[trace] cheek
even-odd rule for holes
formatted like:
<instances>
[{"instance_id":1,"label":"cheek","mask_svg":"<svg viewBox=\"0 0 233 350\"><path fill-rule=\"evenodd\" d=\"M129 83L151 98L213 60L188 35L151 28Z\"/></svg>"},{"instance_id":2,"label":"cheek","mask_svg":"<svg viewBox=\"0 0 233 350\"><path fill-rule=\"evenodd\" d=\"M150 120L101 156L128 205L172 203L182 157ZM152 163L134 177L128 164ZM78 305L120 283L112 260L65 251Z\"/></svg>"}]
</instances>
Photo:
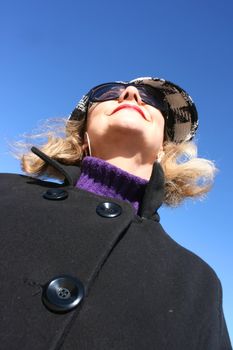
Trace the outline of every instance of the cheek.
<instances>
[{"instance_id":1,"label":"cheek","mask_svg":"<svg viewBox=\"0 0 233 350\"><path fill-rule=\"evenodd\" d=\"M89 109L88 114L89 117L90 115L90 118L94 118L103 115L108 115L112 109L116 104L116 102L112 100L108 101L106 101L97 103L93 103Z\"/></svg>"},{"instance_id":2,"label":"cheek","mask_svg":"<svg viewBox=\"0 0 233 350\"><path fill-rule=\"evenodd\" d=\"M154 137L155 144L153 145L157 148L159 148L163 145L164 139L164 135L165 121L163 116L161 112L157 110L156 111L152 111L154 112L152 116L153 118L152 134L152 138Z\"/></svg>"},{"instance_id":3,"label":"cheek","mask_svg":"<svg viewBox=\"0 0 233 350\"><path fill-rule=\"evenodd\" d=\"M152 117L153 119L153 123L154 127L159 133L164 134L165 122L164 118L162 114L159 110L157 110L153 113Z\"/></svg>"},{"instance_id":4,"label":"cheek","mask_svg":"<svg viewBox=\"0 0 233 350\"><path fill-rule=\"evenodd\" d=\"M95 104L95 105L91 107L88 113L87 119L86 130L88 132L89 136L92 140L96 140L97 139L101 136L103 135L107 125L106 119L105 110L100 104Z\"/></svg>"},{"instance_id":5,"label":"cheek","mask_svg":"<svg viewBox=\"0 0 233 350\"><path fill-rule=\"evenodd\" d=\"M94 124L99 122L100 119L101 121L101 116L103 113L101 104L94 103L89 109L87 117L87 128Z\"/></svg>"},{"instance_id":6,"label":"cheek","mask_svg":"<svg viewBox=\"0 0 233 350\"><path fill-rule=\"evenodd\" d=\"M112 112L116 107L118 101L112 100L109 101L106 101L98 103L93 103L89 109L87 119L87 127L90 126L90 127L95 126L100 128L100 126L104 128L106 127L109 121L109 117Z\"/></svg>"},{"instance_id":7,"label":"cheek","mask_svg":"<svg viewBox=\"0 0 233 350\"><path fill-rule=\"evenodd\" d=\"M163 144L164 140L164 135L165 123L164 119L163 119L159 121L157 125L157 128L158 136L160 140L161 145Z\"/></svg>"}]
</instances>

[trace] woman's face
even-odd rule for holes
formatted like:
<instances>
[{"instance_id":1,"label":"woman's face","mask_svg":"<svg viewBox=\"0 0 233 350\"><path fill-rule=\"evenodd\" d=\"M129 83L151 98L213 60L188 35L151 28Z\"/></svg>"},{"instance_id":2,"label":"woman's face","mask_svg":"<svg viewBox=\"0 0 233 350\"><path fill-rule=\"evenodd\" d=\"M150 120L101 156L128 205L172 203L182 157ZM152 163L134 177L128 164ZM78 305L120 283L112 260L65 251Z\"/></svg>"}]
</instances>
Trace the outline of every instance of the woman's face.
<instances>
[{"instance_id":1,"label":"woman's face","mask_svg":"<svg viewBox=\"0 0 233 350\"><path fill-rule=\"evenodd\" d=\"M119 148L119 151L124 146L129 148L142 150L151 153L151 156L155 159L163 144L164 130L164 118L161 112L156 108L144 103L141 99L138 89L133 86L128 86L121 94L117 100L113 100L95 103L92 104L89 108L87 120L87 130L90 140L91 148L93 156L101 157L101 150L111 147Z\"/></svg>"}]
</instances>

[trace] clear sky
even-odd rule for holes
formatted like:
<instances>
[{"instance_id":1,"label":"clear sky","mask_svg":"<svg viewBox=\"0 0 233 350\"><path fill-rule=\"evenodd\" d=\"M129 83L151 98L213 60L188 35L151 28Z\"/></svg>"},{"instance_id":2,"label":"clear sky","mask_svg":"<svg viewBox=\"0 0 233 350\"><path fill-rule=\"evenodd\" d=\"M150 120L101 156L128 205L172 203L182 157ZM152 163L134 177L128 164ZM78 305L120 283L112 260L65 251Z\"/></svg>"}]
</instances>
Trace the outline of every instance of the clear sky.
<instances>
[{"instance_id":1,"label":"clear sky","mask_svg":"<svg viewBox=\"0 0 233 350\"><path fill-rule=\"evenodd\" d=\"M199 149L199 155L215 161L219 169L214 188L206 200L193 202L189 201L178 209L162 208L160 212L162 224L169 234L182 245L196 253L214 268L222 283L224 312L231 338L233 340L233 303L232 298L233 282L232 273L233 265L232 250L233 246L232 223L233 214L232 207L233 194L232 187L233 111L232 107L233 55L232 39L233 31L233 2L229 0L221 1L211 0L175 0L159 1L151 0L85 1L71 0L39 0L1 0L0 5L0 113L1 117L0 134L0 172L20 172L19 163L8 154L7 143L18 138L19 134L28 133L37 126L39 121L49 117L68 116L82 95L95 85L114 80L127 80L142 76L157 76L173 81L188 91L195 101L199 112L200 124L196 139Z\"/></svg>"}]
</instances>

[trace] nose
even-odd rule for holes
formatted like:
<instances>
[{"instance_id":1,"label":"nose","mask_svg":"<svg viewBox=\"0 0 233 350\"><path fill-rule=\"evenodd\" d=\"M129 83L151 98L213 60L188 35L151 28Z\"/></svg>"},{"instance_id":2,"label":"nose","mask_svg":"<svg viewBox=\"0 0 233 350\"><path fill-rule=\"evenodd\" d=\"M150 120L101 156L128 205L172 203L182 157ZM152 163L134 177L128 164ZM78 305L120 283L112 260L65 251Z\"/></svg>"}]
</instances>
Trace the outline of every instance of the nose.
<instances>
[{"instance_id":1,"label":"nose","mask_svg":"<svg viewBox=\"0 0 233 350\"><path fill-rule=\"evenodd\" d=\"M139 93L138 89L134 86L127 86L124 91L123 91L119 97L118 101L121 102L125 101L123 100L135 101L139 104L142 104L142 100Z\"/></svg>"}]
</instances>

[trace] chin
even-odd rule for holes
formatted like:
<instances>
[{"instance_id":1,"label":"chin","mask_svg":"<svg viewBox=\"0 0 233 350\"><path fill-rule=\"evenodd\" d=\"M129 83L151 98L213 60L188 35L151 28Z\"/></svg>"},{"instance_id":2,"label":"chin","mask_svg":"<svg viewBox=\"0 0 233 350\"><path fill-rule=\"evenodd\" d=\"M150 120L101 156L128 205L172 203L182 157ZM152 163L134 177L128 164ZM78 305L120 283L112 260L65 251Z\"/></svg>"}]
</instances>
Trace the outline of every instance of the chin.
<instances>
[{"instance_id":1,"label":"chin","mask_svg":"<svg viewBox=\"0 0 233 350\"><path fill-rule=\"evenodd\" d=\"M125 130L123 131L134 132L142 133L146 131L145 126L148 126L144 124L147 123L143 120L141 121L140 119L139 121L131 118L123 118L120 120L119 118L118 120L111 123L111 128Z\"/></svg>"},{"instance_id":2,"label":"chin","mask_svg":"<svg viewBox=\"0 0 233 350\"><path fill-rule=\"evenodd\" d=\"M119 133L121 136L126 135L128 137L132 137L134 141L141 139L139 138L143 139L145 138L145 134L144 133L141 129L134 126L127 127L125 126L120 125L115 128L115 132Z\"/></svg>"}]
</instances>

